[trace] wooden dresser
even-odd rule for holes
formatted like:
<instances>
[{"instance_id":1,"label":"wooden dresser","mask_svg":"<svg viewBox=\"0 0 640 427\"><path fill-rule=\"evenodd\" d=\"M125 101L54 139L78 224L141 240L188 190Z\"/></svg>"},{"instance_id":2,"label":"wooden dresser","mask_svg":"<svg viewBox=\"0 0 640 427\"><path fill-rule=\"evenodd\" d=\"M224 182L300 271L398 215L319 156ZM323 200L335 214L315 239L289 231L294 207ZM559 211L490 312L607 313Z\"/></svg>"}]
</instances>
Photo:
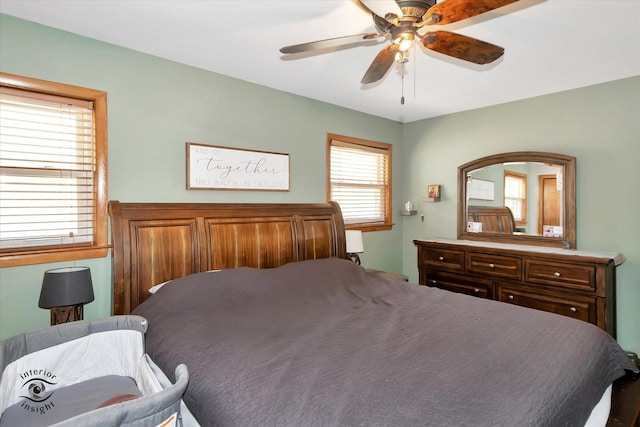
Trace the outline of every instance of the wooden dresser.
<instances>
[{"instance_id":1,"label":"wooden dresser","mask_svg":"<svg viewBox=\"0 0 640 427\"><path fill-rule=\"evenodd\" d=\"M615 267L625 261L622 254L571 250L555 248L447 239L414 240L418 255L419 284L528 307L564 315L592 323L605 330L615 337L616 332L615 303Z\"/></svg>"}]
</instances>

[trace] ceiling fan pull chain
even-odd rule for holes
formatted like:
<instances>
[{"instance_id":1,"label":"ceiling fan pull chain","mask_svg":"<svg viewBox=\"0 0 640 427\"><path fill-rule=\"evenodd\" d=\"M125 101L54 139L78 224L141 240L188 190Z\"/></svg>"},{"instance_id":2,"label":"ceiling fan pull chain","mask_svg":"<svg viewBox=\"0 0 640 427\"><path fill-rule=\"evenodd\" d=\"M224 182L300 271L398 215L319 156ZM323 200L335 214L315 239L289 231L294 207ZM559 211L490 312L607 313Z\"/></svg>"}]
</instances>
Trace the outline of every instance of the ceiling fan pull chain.
<instances>
[{"instance_id":1,"label":"ceiling fan pull chain","mask_svg":"<svg viewBox=\"0 0 640 427\"><path fill-rule=\"evenodd\" d=\"M414 61L413 64L413 87L414 103L416 100L416 67L417 61ZM416 43L413 43L413 50L414 58L416 58Z\"/></svg>"},{"instance_id":2,"label":"ceiling fan pull chain","mask_svg":"<svg viewBox=\"0 0 640 427\"><path fill-rule=\"evenodd\" d=\"M401 73L401 105L404 105L405 98L404 97L404 86L405 62L407 61L401 61L401 68L402 66Z\"/></svg>"}]
</instances>

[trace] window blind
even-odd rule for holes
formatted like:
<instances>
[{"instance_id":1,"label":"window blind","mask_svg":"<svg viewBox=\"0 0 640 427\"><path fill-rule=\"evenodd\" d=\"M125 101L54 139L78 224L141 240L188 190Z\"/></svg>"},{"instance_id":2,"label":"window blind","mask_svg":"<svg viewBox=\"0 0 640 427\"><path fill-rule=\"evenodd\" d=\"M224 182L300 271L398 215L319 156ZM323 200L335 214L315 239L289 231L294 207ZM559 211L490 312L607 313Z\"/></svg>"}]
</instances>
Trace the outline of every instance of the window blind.
<instances>
[{"instance_id":1,"label":"window blind","mask_svg":"<svg viewBox=\"0 0 640 427\"><path fill-rule=\"evenodd\" d=\"M504 188L505 204L512 212L515 221L522 221L526 220L526 178L509 174L506 174L504 181Z\"/></svg>"},{"instance_id":2,"label":"window blind","mask_svg":"<svg viewBox=\"0 0 640 427\"><path fill-rule=\"evenodd\" d=\"M42 246L77 245L93 244L94 240L95 200L94 193L95 151L94 116L91 102L17 90L3 87L0 92L0 249Z\"/></svg>"},{"instance_id":3,"label":"window blind","mask_svg":"<svg viewBox=\"0 0 640 427\"><path fill-rule=\"evenodd\" d=\"M387 211L389 192L389 156L387 150L339 141L332 141L330 153L331 194L329 198L339 203L344 217L345 224L372 224L385 223L388 217Z\"/></svg>"}]
</instances>

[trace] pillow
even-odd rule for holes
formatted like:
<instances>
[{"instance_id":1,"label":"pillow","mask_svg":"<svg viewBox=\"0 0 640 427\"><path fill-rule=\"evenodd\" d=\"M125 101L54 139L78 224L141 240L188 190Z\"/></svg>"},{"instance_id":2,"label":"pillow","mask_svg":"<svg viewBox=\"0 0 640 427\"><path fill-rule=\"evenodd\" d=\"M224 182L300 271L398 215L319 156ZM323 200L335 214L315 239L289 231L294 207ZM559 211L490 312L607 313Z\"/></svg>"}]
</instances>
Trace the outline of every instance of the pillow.
<instances>
[{"instance_id":1,"label":"pillow","mask_svg":"<svg viewBox=\"0 0 640 427\"><path fill-rule=\"evenodd\" d=\"M172 281L170 280L163 282L154 286L149 289L149 293L154 294L163 286L168 283ZM218 269L216 270L211 270L205 272L209 273L222 271Z\"/></svg>"},{"instance_id":2,"label":"pillow","mask_svg":"<svg viewBox=\"0 0 640 427\"><path fill-rule=\"evenodd\" d=\"M161 283L154 286L149 289L149 293L154 294L163 286L167 283L169 283L171 280Z\"/></svg>"}]
</instances>

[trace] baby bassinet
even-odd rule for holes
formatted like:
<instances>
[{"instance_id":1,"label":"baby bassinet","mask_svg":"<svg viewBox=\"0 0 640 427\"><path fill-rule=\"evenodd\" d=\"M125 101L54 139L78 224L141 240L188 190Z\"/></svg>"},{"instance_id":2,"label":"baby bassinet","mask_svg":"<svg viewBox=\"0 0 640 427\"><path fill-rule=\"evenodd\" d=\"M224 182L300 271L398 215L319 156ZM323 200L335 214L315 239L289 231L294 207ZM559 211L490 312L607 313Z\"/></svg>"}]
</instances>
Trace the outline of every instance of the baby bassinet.
<instances>
[{"instance_id":1,"label":"baby bassinet","mask_svg":"<svg viewBox=\"0 0 640 427\"><path fill-rule=\"evenodd\" d=\"M171 384L167 377L145 353L144 343L147 321L139 316L116 316L103 319L72 322L12 337L0 343L0 364L2 371L0 382L0 426L147 426L198 425L181 400L188 383L188 372L185 365L179 365L175 371L176 384Z\"/></svg>"}]
</instances>

